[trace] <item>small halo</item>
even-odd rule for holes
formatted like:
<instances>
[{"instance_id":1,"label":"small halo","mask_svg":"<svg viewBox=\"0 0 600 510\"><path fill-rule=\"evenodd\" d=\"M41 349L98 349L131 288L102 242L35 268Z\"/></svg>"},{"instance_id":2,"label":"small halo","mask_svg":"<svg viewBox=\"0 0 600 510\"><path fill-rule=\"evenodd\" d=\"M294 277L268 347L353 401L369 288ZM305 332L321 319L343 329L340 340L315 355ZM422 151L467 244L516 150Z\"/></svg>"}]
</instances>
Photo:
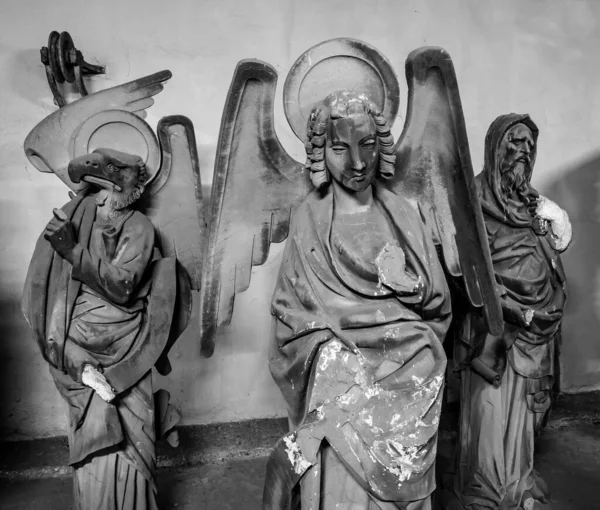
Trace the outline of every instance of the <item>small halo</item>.
<instances>
[{"instance_id":1,"label":"small halo","mask_svg":"<svg viewBox=\"0 0 600 510\"><path fill-rule=\"evenodd\" d=\"M147 177L145 182L150 183L157 173L161 162L161 153L158 140L152 129L143 119L131 112L123 110L104 110L87 119L80 127L72 141L70 150L72 158L88 154L101 147L113 149L139 156L145 161Z\"/></svg>"}]
</instances>

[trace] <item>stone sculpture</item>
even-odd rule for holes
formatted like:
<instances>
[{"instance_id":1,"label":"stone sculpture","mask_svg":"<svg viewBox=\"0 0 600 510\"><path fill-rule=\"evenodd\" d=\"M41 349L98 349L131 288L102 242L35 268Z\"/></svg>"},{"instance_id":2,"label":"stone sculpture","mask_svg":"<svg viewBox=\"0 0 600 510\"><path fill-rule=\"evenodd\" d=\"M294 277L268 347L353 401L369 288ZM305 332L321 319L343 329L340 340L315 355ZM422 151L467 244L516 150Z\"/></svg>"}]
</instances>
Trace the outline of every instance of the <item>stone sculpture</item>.
<instances>
[{"instance_id":1,"label":"stone sculpture","mask_svg":"<svg viewBox=\"0 0 600 510\"><path fill-rule=\"evenodd\" d=\"M58 389L68 407L70 462L74 469L74 508L85 510L109 509L156 509L156 440L163 437L176 445L177 438L173 428L180 418L165 389L154 393L152 378L153 366L164 376L171 371L167 353L186 326L191 312L191 288L198 289L203 227L198 163L193 127L188 118L176 116L162 118L158 127L158 138L141 118L171 74L165 71L89 95L59 109L35 127L25 141L26 155L38 170L55 172L74 192L66 205L53 211L53 216L38 241L29 268L23 296L23 310Z\"/></svg>"},{"instance_id":2,"label":"stone sculpture","mask_svg":"<svg viewBox=\"0 0 600 510\"><path fill-rule=\"evenodd\" d=\"M488 330L499 335L502 323L481 211L478 205L459 94L451 58L441 48L420 48L409 55L406 66L409 89L406 124L397 145L389 131L398 110L399 84L390 63L376 50L363 42L338 38L311 48L293 64L284 88L284 106L290 126L305 145L307 164L299 164L284 151L273 130L273 99L277 74L267 63L251 60L238 63L225 107L218 148L212 195L212 211L201 295L201 341L203 355L212 355L216 326L230 322L235 294L248 288L252 266L265 262L270 243L288 239L272 304L275 328L270 350L270 369L288 404L291 431L277 444L268 464L263 503L264 509L308 508L388 508L429 509L435 484L435 454L446 360L442 344L450 323L452 309L448 281L457 281L471 305L482 309Z\"/></svg>"},{"instance_id":3,"label":"stone sculpture","mask_svg":"<svg viewBox=\"0 0 600 510\"><path fill-rule=\"evenodd\" d=\"M485 162L483 172L476 177L504 319L503 333L497 336L487 333L480 314L470 312L462 322L458 332L457 359L462 360L461 383L461 420L452 488L444 493L445 507L451 509L546 508L548 489L533 466L534 434L541 426L549 411L554 380L555 348L560 339L560 326L566 297L564 272L559 254L568 248L571 238L571 227L567 213L549 199L539 195L530 183L537 152L538 128L528 115L509 114L498 117L490 126L485 141Z\"/></svg>"}]
</instances>

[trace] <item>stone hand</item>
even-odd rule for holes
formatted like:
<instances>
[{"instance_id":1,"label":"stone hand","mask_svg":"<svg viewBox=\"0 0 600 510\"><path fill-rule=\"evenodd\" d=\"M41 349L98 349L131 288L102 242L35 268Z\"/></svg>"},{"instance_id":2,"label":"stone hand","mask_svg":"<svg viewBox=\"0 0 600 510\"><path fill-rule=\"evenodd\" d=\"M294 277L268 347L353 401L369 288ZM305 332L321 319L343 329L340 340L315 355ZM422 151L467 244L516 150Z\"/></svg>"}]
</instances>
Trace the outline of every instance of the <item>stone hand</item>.
<instances>
[{"instance_id":1,"label":"stone hand","mask_svg":"<svg viewBox=\"0 0 600 510\"><path fill-rule=\"evenodd\" d=\"M504 320L509 323L516 325L522 328L529 328L534 317L534 311L530 309L522 309L519 307L511 306L504 302L502 306L503 316Z\"/></svg>"},{"instance_id":2,"label":"stone hand","mask_svg":"<svg viewBox=\"0 0 600 510\"><path fill-rule=\"evenodd\" d=\"M107 402L111 402L116 396L112 388L102 373L97 370L91 365L87 364L83 369L82 378L82 383L87 386L91 387L101 398Z\"/></svg>"},{"instance_id":3,"label":"stone hand","mask_svg":"<svg viewBox=\"0 0 600 510\"><path fill-rule=\"evenodd\" d=\"M59 209L53 209L54 216L47 225L43 235L45 239L49 241L56 252L62 257L72 263L71 257L72 252L77 243L75 238L75 234L72 223L68 219L64 212Z\"/></svg>"},{"instance_id":4,"label":"stone hand","mask_svg":"<svg viewBox=\"0 0 600 510\"><path fill-rule=\"evenodd\" d=\"M530 188L526 196L527 204L527 208L529 213L533 218L536 214L536 211L538 206L540 197L536 190Z\"/></svg>"}]
</instances>

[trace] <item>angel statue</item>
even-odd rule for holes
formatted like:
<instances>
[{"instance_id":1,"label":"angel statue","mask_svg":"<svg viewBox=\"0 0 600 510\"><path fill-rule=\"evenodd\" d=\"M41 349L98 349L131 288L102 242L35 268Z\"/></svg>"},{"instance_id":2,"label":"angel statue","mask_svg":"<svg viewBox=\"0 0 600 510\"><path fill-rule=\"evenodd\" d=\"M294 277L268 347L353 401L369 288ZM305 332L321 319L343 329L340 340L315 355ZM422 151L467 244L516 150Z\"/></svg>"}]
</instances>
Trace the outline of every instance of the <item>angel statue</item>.
<instances>
[{"instance_id":1,"label":"angel statue","mask_svg":"<svg viewBox=\"0 0 600 510\"><path fill-rule=\"evenodd\" d=\"M253 60L239 62L233 78L222 121L212 192L212 210L201 294L201 340L204 356L213 353L216 326L230 322L235 295L249 286L251 266L264 263L270 243L288 238L272 302L274 329L269 358L270 370L288 405L290 431L278 442L268 462L263 499L263 509L393 509L431 509L435 480L435 456L446 360L442 343L450 325L453 307L449 284L456 279L465 301L483 311L488 329L498 332L501 320L481 210L478 205L458 87L451 59L443 49L430 47L414 50L407 59L408 109L403 132L397 144L389 132L399 107L399 84L391 65L375 48L354 39L334 39L311 48L294 63L284 85L284 107L289 124L306 147L306 165L299 164L284 151L273 130L273 100L277 74L269 64Z\"/></svg>"},{"instance_id":2,"label":"angel statue","mask_svg":"<svg viewBox=\"0 0 600 510\"><path fill-rule=\"evenodd\" d=\"M165 375L171 370L166 354L187 325L191 310L191 288L198 288L203 218L197 203L200 198L199 171L193 127L187 117L173 116L160 120L157 137L142 117L172 73L165 71L89 95L54 111L31 131L24 144L27 157L38 170L54 172L74 191L69 202L57 210L37 242L26 279L22 307L56 385L68 408L69 463L74 469L74 507L83 510L111 509L138 510L157 509L155 441L162 436L174 445L178 441L173 428L180 418L165 389L153 393L152 368ZM148 201L146 216L136 206Z\"/></svg>"}]
</instances>

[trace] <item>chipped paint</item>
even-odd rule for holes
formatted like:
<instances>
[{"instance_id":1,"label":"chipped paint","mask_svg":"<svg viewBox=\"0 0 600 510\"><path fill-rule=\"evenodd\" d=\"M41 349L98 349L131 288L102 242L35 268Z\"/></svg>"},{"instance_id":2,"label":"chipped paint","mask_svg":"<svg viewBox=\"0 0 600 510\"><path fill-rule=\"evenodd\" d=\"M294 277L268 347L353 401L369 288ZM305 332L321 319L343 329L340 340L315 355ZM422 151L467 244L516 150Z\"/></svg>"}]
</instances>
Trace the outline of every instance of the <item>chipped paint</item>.
<instances>
[{"instance_id":1,"label":"chipped paint","mask_svg":"<svg viewBox=\"0 0 600 510\"><path fill-rule=\"evenodd\" d=\"M417 385L421 385L424 382L425 378L419 377L415 375L412 375L411 377L412 381L416 383Z\"/></svg>"},{"instance_id":2,"label":"chipped paint","mask_svg":"<svg viewBox=\"0 0 600 510\"><path fill-rule=\"evenodd\" d=\"M406 258L403 250L397 242L388 242L380 251L375 260L375 264L378 272L379 284L401 293L408 294L417 294L423 286L422 277L415 278L406 272Z\"/></svg>"},{"instance_id":3,"label":"chipped paint","mask_svg":"<svg viewBox=\"0 0 600 510\"><path fill-rule=\"evenodd\" d=\"M325 416L324 417L323 405L320 405L320 406L316 408L317 419L319 420L323 420Z\"/></svg>"},{"instance_id":4,"label":"chipped paint","mask_svg":"<svg viewBox=\"0 0 600 510\"><path fill-rule=\"evenodd\" d=\"M321 351L318 368L321 371L325 371L331 363L336 359L337 355L342 349L341 343L337 342L330 342L321 349Z\"/></svg>"},{"instance_id":5,"label":"chipped paint","mask_svg":"<svg viewBox=\"0 0 600 510\"><path fill-rule=\"evenodd\" d=\"M373 481L378 482L371 475L385 471L385 482L380 491L385 492L389 487L402 485L419 477L422 473L431 468L432 451L436 443L431 441L437 431L440 411L440 394L444 381L443 371L428 373L409 367L408 384L401 391L387 388L378 383L379 364L359 352L350 352L339 340L335 339L321 347L316 365L316 378L311 397L311 408L316 411L317 423L316 428L326 424L332 439L341 433L346 437L349 457L361 463L365 461L365 455L373 461L366 481L371 487ZM387 338L402 336L403 327L391 326L381 333ZM348 434L356 437L356 443L350 440ZM382 307L379 311L383 315L387 309Z\"/></svg>"},{"instance_id":6,"label":"chipped paint","mask_svg":"<svg viewBox=\"0 0 600 510\"><path fill-rule=\"evenodd\" d=\"M302 455L301 450L299 446L296 442L296 434L291 434L287 436L284 436L283 440L286 445L286 452L289 460L294 469L295 473L301 475L308 469L313 465Z\"/></svg>"},{"instance_id":7,"label":"chipped paint","mask_svg":"<svg viewBox=\"0 0 600 510\"><path fill-rule=\"evenodd\" d=\"M550 242L557 251L562 252L569 246L572 238L572 226L568 214L555 203L549 199L540 195L537 202L536 215L540 218L550 223Z\"/></svg>"},{"instance_id":8,"label":"chipped paint","mask_svg":"<svg viewBox=\"0 0 600 510\"><path fill-rule=\"evenodd\" d=\"M343 395L337 397L336 400L338 402L342 405L345 406L351 405L357 403L357 399L356 394L351 392L348 392Z\"/></svg>"},{"instance_id":9,"label":"chipped paint","mask_svg":"<svg viewBox=\"0 0 600 510\"><path fill-rule=\"evenodd\" d=\"M534 316L534 311L531 309L529 309L524 312L524 319L527 326L529 326L530 325L532 321Z\"/></svg>"},{"instance_id":10,"label":"chipped paint","mask_svg":"<svg viewBox=\"0 0 600 510\"><path fill-rule=\"evenodd\" d=\"M366 388L365 389L365 396L370 399L371 398L380 394L382 390L378 384L375 384Z\"/></svg>"}]
</instances>

